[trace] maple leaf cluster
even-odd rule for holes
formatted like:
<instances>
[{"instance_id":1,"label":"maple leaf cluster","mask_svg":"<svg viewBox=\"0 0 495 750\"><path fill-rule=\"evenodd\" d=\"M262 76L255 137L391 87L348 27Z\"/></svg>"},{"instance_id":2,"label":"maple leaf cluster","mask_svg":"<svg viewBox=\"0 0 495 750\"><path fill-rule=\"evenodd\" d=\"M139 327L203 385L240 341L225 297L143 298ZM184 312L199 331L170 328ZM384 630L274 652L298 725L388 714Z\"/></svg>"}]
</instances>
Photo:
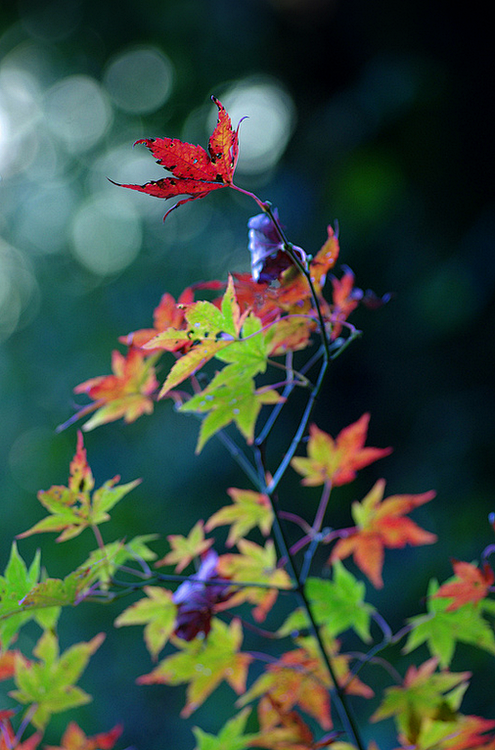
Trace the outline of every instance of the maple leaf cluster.
<instances>
[{"instance_id":1,"label":"maple leaf cluster","mask_svg":"<svg viewBox=\"0 0 495 750\"><path fill-rule=\"evenodd\" d=\"M461 703L472 673L449 671L458 641L495 653L494 573L486 559L494 547L486 548L481 565L453 560L454 577L440 586L432 578L425 598L427 613L411 618L396 637L373 605L366 601L368 583L382 589L385 551L435 543L437 537L408 516L435 498L435 491L385 496L385 480L379 478L361 501L354 500L348 510L354 525L335 529L325 525L330 499L367 467L390 454L392 449L366 446L370 416L367 412L334 437L310 421L310 407L273 478L263 462L266 424L256 437L257 419L263 407L271 407L272 426L293 387L310 388L309 406L319 391L294 364L293 355L310 347L316 337L323 343L310 361L324 361L319 375L358 333L348 319L360 303L376 309L388 300L357 288L351 269L331 278L331 301L324 297L325 282L339 255L338 237L329 225L325 243L313 258L287 241L277 210L233 183L239 138L223 105L213 98L219 112L207 149L170 138L141 140L172 176L128 188L166 199L186 195L169 210L226 186L252 196L262 211L247 224L252 273L230 275L227 282L202 282L186 288L176 300L166 291L154 311L152 325L119 337L128 353L112 353L112 374L89 379L74 389L92 400L61 427L90 414L83 431L122 418L127 423L153 411L157 399L172 398L181 412L195 412L201 420L197 450L233 422L258 459L254 467L243 453L241 463L257 489L228 488L230 503L194 525L188 535L168 534L169 551L161 558L147 546L157 534L104 543L100 529L117 503L138 486L140 479L122 485L118 475L97 489L80 432L67 483L37 493L48 515L17 538L54 531L64 543L91 529L98 544L84 563L62 579L47 577L38 552L28 567L14 542L4 576L0 576L0 679L15 682L9 697L27 709L17 735L12 726L13 710L0 709L0 750L35 750L52 715L87 703L92 698L76 684L90 659L103 643L104 633L61 652L56 630L61 608L90 598L110 602L129 591L140 596L116 617L115 627L139 625L154 668L137 679L138 684L184 685L185 702L181 715L188 718L224 682L235 692L237 712L214 737L195 727L196 750L241 750L258 747L267 750L363 750L346 705L349 696L371 701L375 693L359 674L361 667L387 663L375 654L406 636L402 654L426 647L431 658L408 668L403 678L389 665L396 684L387 688L370 721L394 720L401 750L495 750L495 721L461 713ZM298 473L302 487L323 488L313 523L296 511L282 511L275 497L281 467ZM58 747L47 745L47 750L112 750L122 731L121 725L90 737L75 723L70 721ZM44 630L29 659L12 646L23 624L32 621ZM274 640L290 639L290 645L275 656L246 649L247 630ZM275 631L272 626L273 608L279 597L297 604ZM331 545L323 578L311 575L317 546ZM269 367L283 373L283 381L257 383ZM256 704L258 730L245 732L252 709L247 704ZM359 639L370 649L366 654L346 646L350 637ZM284 523L294 523L301 533L295 541L289 542ZM171 364L160 384L157 363L164 356ZM334 725L336 713L347 724L348 742ZM139 577L138 585L119 581L116 572ZM222 292L213 301L196 298L199 291ZM372 645L375 626L383 631L383 642ZM26 741L20 738L28 722L35 730ZM219 540L225 527L225 552L218 552ZM380 750L372 740L366 750ZM302 444L306 455L294 455Z\"/></svg>"},{"instance_id":2,"label":"maple leaf cluster","mask_svg":"<svg viewBox=\"0 0 495 750\"><path fill-rule=\"evenodd\" d=\"M82 428L87 431L99 425L122 418L128 423L153 412L155 401L167 397L182 405L183 409L205 415L197 450L216 432L232 421L248 441L252 443L256 420L263 405L274 405L281 400L276 389L256 388L254 377L264 372L273 359L307 348L323 324L330 342L339 341L344 332L356 331L346 320L365 296L355 286L353 273L347 268L341 280L332 278L333 302L327 302L323 294L326 278L339 256L338 237L329 225L327 240L312 259L303 250L287 242L276 209L254 197L263 212L251 218L248 224L252 272L234 274L227 285L219 281L202 282L186 288L176 300L168 291L164 293L153 314L153 326L122 335L118 341L128 347L125 355L116 350L112 354L112 374L90 378L74 388L76 394L86 394L91 401L58 429L64 428L79 418L92 415ZM140 139L171 176L141 185L121 185L163 199L184 195L166 214L185 202L205 197L209 192L225 187L241 190L232 182L238 154L238 128L234 131L229 116L220 102L213 98L218 110L218 120L206 149L171 138ZM228 366L199 394L195 375L212 359ZM156 363L167 351L174 359L162 385L157 380ZM200 290L220 290L226 288L224 296L210 302L195 299ZM193 382L196 395L192 397L177 388L186 380ZM375 306L382 304L375 297Z\"/></svg>"}]
</instances>

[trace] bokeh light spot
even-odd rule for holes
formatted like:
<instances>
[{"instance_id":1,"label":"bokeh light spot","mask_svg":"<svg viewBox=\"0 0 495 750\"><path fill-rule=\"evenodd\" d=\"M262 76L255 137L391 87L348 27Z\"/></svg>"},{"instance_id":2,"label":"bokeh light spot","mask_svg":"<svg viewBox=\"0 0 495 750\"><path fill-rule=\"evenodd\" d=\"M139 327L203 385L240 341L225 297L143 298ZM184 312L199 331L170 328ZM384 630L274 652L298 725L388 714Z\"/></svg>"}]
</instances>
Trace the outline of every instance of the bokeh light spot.
<instances>
[{"instance_id":1,"label":"bokeh light spot","mask_svg":"<svg viewBox=\"0 0 495 750\"><path fill-rule=\"evenodd\" d=\"M172 62L166 55L154 48L139 48L123 53L111 61L105 73L104 82L106 88L115 105L126 112L138 114L150 113L156 110L166 102L172 91L174 74Z\"/></svg>"},{"instance_id":2,"label":"bokeh light spot","mask_svg":"<svg viewBox=\"0 0 495 750\"><path fill-rule=\"evenodd\" d=\"M0 69L0 173L4 178L27 168L37 152L38 144L37 128L42 115L39 103L39 91L36 81L29 73L3 65Z\"/></svg>"},{"instance_id":3,"label":"bokeh light spot","mask_svg":"<svg viewBox=\"0 0 495 750\"><path fill-rule=\"evenodd\" d=\"M109 196L106 192L92 197L79 208L72 226L72 249L75 256L81 264L96 275L105 276L120 272L133 262L140 250L142 239L142 229L140 217L129 198L124 195L115 195Z\"/></svg>"},{"instance_id":4,"label":"bokeh light spot","mask_svg":"<svg viewBox=\"0 0 495 750\"><path fill-rule=\"evenodd\" d=\"M20 245L29 247L29 249L46 254L51 254L65 250L67 242L67 236L70 219L76 204L76 197L71 185L64 183L58 185L54 184L33 190L31 194L26 197L25 210L20 217L16 238Z\"/></svg>"},{"instance_id":5,"label":"bokeh light spot","mask_svg":"<svg viewBox=\"0 0 495 750\"><path fill-rule=\"evenodd\" d=\"M248 117L241 123L239 158L237 172L256 175L267 171L274 167L284 153L294 128L295 120L295 109L292 99L279 83L271 80L249 80L237 83L221 96L221 100L229 113L234 129L243 117Z\"/></svg>"},{"instance_id":6,"label":"bokeh light spot","mask_svg":"<svg viewBox=\"0 0 495 750\"><path fill-rule=\"evenodd\" d=\"M7 339L26 319L32 319L36 313L38 308L39 292L36 280L30 265L26 260L22 253L12 246L0 239L0 341Z\"/></svg>"},{"instance_id":7,"label":"bokeh light spot","mask_svg":"<svg viewBox=\"0 0 495 750\"><path fill-rule=\"evenodd\" d=\"M46 116L48 125L54 134L58 136L71 154L87 150L93 146L102 138L111 122L112 116L111 108L106 93L97 81L86 75L75 75L64 78L47 92L46 103Z\"/></svg>"}]
</instances>

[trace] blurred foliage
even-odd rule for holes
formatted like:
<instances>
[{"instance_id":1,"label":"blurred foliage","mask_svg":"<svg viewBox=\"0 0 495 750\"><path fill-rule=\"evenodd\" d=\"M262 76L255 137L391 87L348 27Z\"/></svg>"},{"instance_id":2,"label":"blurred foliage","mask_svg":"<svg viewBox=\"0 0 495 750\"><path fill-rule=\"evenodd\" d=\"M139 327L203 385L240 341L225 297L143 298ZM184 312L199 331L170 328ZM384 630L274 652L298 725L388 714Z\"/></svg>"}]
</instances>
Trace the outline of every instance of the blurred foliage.
<instances>
[{"instance_id":1,"label":"blurred foliage","mask_svg":"<svg viewBox=\"0 0 495 750\"><path fill-rule=\"evenodd\" d=\"M321 0L119 0L23 0L0 4L0 471L2 570L13 538L42 516L35 491L64 481L75 444L75 428L57 435L54 428L72 414L73 385L107 371L118 336L150 324L152 310L165 290L177 295L188 284L248 269L246 221L256 211L247 198L225 191L178 210L162 225L163 203L140 194L125 195L105 179L140 183L163 175L143 147L130 148L140 137L169 135L205 145L215 116L211 93L223 100L235 123L244 115L237 182L277 205L290 238L311 253L321 247L329 222L340 224L341 261L352 267L359 286L396 294L392 302L377 312L359 311L355 320L366 335L336 362L319 404L318 425L334 434L366 411L371 411L370 444L396 447L383 469L390 492L438 491L438 498L417 519L441 538L435 547L396 553L385 572L384 594L369 594L388 617L419 612L429 575L450 576L449 556L472 561L494 536L486 517L493 508L495 394L493 389L495 256L493 187L492 41L485 18L458 5ZM149 532L181 533L225 502L226 486L248 486L219 444L208 445L201 457L193 457L198 424L161 403L153 416L130 426L107 425L86 438L89 459L99 483L120 472L123 480L145 479L118 511L108 539ZM128 744L148 748L192 746L192 736L178 716L182 697L167 688L136 688L133 679L149 667L135 632L119 632L98 655L106 665L87 672L101 696L81 711L84 731L92 735L124 719ZM90 638L117 615L90 605L66 614L73 640ZM66 554L83 561L87 551L83 538L54 549L44 542L50 575L64 575ZM493 691L483 690L492 668L481 665L471 693L472 711L494 717ZM284 449L283 438L298 420L296 411L287 415L272 455ZM290 507L301 501L296 477L282 484ZM209 732L220 726L207 706L195 720ZM365 493L377 475L371 469L353 490ZM458 666L469 668L475 656L467 647ZM32 539L22 542L25 557L37 547ZM348 508L335 510L347 519Z\"/></svg>"}]
</instances>

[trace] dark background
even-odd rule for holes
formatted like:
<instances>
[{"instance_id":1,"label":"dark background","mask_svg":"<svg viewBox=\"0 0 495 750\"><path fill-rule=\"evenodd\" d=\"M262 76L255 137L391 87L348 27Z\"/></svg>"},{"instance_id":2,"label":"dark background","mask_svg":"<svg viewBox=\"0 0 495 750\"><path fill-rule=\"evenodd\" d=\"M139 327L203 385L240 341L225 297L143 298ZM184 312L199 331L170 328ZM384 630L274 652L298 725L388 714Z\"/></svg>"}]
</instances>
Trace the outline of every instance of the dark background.
<instances>
[{"instance_id":1,"label":"dark background","mask_svg":"<svg viewBox=\"0 0 495 750\"><path fill-rule=\"evenodd\" d=\"M437 500L414 514L417 521L440 537L437 546L386 553L385 592L367 594L396 629L406 617L422 612L428 578L450 576L449 557L475 561L494 536L486 518L494 506L493 292L495 283L493 177L493 42L486 19L476 5L309 0L159 0L148 2L27 1L0 4L0 494L0 569L7 561L12 538L43 516L35 491L65 481L76 438L74 427L59 435L54 428L73 413L73 385L108 371L118 336L150 324L152 311L164 290L177 296L186 284L248 269L246 222L257 208L246 198L225 190L183 207L163 224L164 202L118 190L105 179L140 183L163 175L144 148L130 148L139 137L167 135L205 145L216 118L210 95L221 98L236 123L244 113L237 183L276 204L291 240L314 254L325 239L327 224L339 220L342 263L351 266L361 287L396 294L392 303L375 312L359 310L353 320L366 334L334 365L318 407L317 424L334 434L368 410L372 413L369 445L395 446L392 456L363 472L356 484L336 494L330 524L349 524L349 501L362 498L377 477L387 476L389 494L437 489ZM226 503L225 487L249 485L215 440L194 458L197 424L161 402L153 415L127 427L115 422L85 436L89 457L98 485L118 472L124 481L143 476L143 483L115 510L113 524L102 528L106 541L140 533L187 533L196 521ZM96 700L76 714L88 735L124 721L123 746L192 748L191 724L215 733L232 710L232 691L223 687L187 724L177 717L183 702L182 688L137 687L133 680L151 667L137 628L127 628L111 633L81 682ZM476 672L462 710L495 719L492 657L460 645L452 669ZM39 544L50 575L63 575L86 558L91 542L86 536L57 547L45 536L20 542L20 551L29 562ZM62 647L109 627L119 610L88 605L61 615ZM314 513L319 492L301 490L293 472L282 486L286 507ZM394 746L387 721L364 729L384 750ZM294 410L271 446L274 463L298 417ZM55 745L68 718L59 716L45 739ZM387 675L371 667L362 679L387 686ZM403 674L406 664L397 650L389 654ZM21 637L27 649L38 635L35 628ZM360 719L372 707L357 699Z\"/></svg>"}]
</instances>

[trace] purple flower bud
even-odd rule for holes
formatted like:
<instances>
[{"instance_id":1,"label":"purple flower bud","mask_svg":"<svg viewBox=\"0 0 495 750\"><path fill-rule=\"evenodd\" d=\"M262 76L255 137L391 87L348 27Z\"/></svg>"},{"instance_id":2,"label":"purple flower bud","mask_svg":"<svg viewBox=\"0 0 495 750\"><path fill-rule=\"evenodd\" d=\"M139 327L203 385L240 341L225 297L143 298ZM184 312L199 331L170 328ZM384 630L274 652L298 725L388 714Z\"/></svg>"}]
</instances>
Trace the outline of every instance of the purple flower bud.
<instances>
[{"instance_id":1,"label":"purple flower bud","mask_svg":"<svg viewBox=\"0 0 495 750\"><path fill-rule=\"evenodd\" d=\"M251 218L248 223L249 250L251 254L251 262L252 278L256 281L262 283L269 283L277 279L283 271L293 263L283 250L283 243L271 218L263 212ZM274 208L273 213L278 222L278 211Z\"/></svg>"},{"instance_id":2,"label":"purple flower bud","mask_svg":"<svg viewBox=\"0 0 495 750\"><path fill-rule=\"evenodd\" d=\"M214 579L218 576L217 569L218 556L212 549L205 554L197 574L191 576L189 580L182 583L173 595L173 600L178 606L176 622L175 635L187 641L194 639L201 632L207 636L211 628L211 621L216 605L227 600L230 595L228 584L219 583L205 586L202 582Z\"/></svg>"}]
</instances>

